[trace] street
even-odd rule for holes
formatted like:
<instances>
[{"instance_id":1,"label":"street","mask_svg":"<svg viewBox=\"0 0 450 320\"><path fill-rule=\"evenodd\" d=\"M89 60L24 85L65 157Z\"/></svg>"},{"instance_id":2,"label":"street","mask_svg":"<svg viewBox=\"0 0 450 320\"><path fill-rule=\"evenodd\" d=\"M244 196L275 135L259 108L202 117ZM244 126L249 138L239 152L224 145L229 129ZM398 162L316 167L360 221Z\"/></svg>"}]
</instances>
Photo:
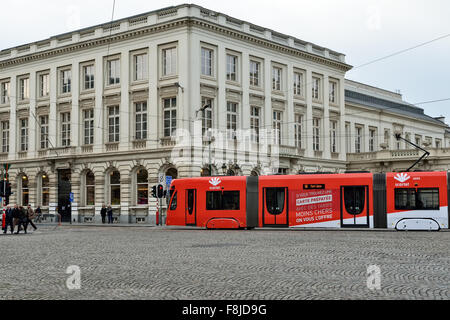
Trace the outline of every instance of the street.
<instances>
[{"instance_id":1,"label":"street","mask_svg":"<svg viewBox=\"0 0 450 320\"><path fill-rule=\"evenodd\" d=\"M38 226L38 231L25 235L0 235L1 254L0 261L0 300L9 299L157 299L204 299L209 300L252 299L263 300L322 299L450 299L450 231L432 233L420 232L357 231L296 231L284 230L216 231L147 227L108 227L68 226L58 227ZM381 272L381 289L369 290L367 283L367 268L373 265L378 266ZM69 289L67 282L73 272L66 273L67 267L79 268L79 289Z\"/></svg>"}]
</instances>

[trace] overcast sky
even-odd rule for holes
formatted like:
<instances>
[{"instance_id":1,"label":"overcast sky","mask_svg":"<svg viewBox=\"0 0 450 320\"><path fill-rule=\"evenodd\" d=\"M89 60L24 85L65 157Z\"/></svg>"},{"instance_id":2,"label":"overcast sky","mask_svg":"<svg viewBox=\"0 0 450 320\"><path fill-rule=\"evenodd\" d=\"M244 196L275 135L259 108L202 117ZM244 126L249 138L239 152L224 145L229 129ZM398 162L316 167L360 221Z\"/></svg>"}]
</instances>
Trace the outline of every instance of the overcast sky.
<instances>
[{"instance_id":1,"label":"overcast sky","mask_svg":"<svg viewBox=\"0 0 450 320\"><path fill-rule=\"evenodd\" d=\"M198 0L194 3L210 9L320 45L345 54L347 63L356 67L368 62L440 37L450 34L450 1L445 0L266 0ZM113 0L37 0L0 0L2 3L0 13L0 50L47 38L51 36L111 21ZM365 67L356 68L347 74L347 78L393 91L400 90L407 102L414 103L450 98L450 36L427 45ZM116 0L114 19L118 19L186 2L182 1L150 0ZM450 124L450 101L421 105L427 114L434 116L444 115Z\"/></svg>"}]
</instances>

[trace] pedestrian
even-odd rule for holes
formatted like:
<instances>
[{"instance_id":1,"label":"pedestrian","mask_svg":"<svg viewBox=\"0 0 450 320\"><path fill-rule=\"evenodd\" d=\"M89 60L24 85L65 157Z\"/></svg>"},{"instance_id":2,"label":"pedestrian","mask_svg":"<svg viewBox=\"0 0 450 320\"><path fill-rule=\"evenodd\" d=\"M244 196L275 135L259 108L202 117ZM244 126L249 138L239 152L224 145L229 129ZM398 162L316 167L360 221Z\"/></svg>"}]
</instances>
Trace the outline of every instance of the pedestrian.
<instances>
[{"instance_id":1,"label":"pedestrian","mask_svg":"<svg viewBox=\"0 0 450 320\"><path fill-rule=\"evenodd\" d=\"M13 225L13 230L15 230L15 227L18 226L19 226L20 229L19 222L20 212L19 208L17 204L15 204L13 210L12 208Z\"/></svg>"},{"instance_id":2,"label":"pedestrian","mask_svg":"<svg viewBox=\"0 0 450 320\"><path fill-rule=\"evenodd\" d=\"M9 206L8 206L5 213L5 225L4 232L6 235L8 226L10 226L10 229L12 235L14 230L13 215L13 209Z\"/></svg>"},{"instance_id":3,"label":"pedestrian","mask_svg":"<svg viewBox=\"0 0 450 320\"><path fill-rule=\"evenodd\" d=\"M106 222L106 218L107 210L105 204L103 204L100 212L102 219L102 223L105 224Z\"/></svg>"},{"instance_id":4,"label":"pedestrian","mask_svg":"<svg viewBox=\"0 0 450 320\"><path fill-rule=\"evenodd\" d=\"M39 205L35 211L36 215L36 222L37 222L41 223L42 221L42 212L40 207Z\"/></svg>"},{"instance_id":5,"label":"pedestrian","mask_svg":"<svg viewBox=\"0 0 450 320\"><path fill-rule=\"evenodd\" d=\"M27 209L26 210L23 206L19 206L17 212L18 212L17 215L18 216L17 221L18 229L16 233L17 234L19 234L21 230L22 225L23 226L25 235L27 233L26 224L28 218L28 214Z\"/></svg>"},{"instance_id":6,"label":"pedestrian","mask_svg":"<svg viewBox=\"0 0 450 320\"><path fill-rule=\"evenodd\" d=\"M2 230L5 230L6 220L6 210L5 210L2 215ZM6 233L5 231L4 233Z\"/></svg>"},{"instance_id":7,"label":"pedestrian","mask_svg":"<svg viewBox=\"0 0 450 320\"><path fill-rule=\"evenodd\" d=\"M36 215L30 204L29 204L27 209L26 210L27 214L25 218L25 234L27 231L28 224L31 224L32 228L33 227L35 231L37 228L33 222L33 220L36 216Z\"/></svg>"},{"instance_id":8,"label":"pedestrian","mask_svg":"<svg viewBox=\"0 0 450 320\"><path fill-rule=\"evenodd\" d=\"M108 223L108 224L112 224L113 222L113 211L111 205L109 205L107 209Z\"/></svg>"}]
</instances>

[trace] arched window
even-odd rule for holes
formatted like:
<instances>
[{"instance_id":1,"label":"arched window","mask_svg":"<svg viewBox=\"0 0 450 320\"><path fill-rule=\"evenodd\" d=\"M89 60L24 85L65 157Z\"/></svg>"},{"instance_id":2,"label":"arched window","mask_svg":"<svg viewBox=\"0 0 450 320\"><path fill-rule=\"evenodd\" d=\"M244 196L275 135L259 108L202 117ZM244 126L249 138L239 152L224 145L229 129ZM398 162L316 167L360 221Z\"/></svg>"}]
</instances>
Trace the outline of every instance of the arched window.
<instances>
[{"instance_id":1,"label":"arched window","mask_svg":"<svg viewBox=\"0 0 450 320\"><path fill-rule=\"evenodd\" d=\"M27 206L29 203L29 181L27 176L26 175L22 175L22 191L21 189L22 195L22 206Z\"/></svg>"},{"instance_id":2,"label":"arched window","mask_svg":"<svg viewBox=\"0 0 450 320\"><path fill-rule=\"evenodd\" d=\"M95 205L95 177L92 171L88 171L86 174L85 181L85 205L87 206L91 206Z\"/></svg>"},{"instance_id":3,"label":"arched window","mask_svg":"<svg viewBox=\"0 0 450 320\"><path fill-rule=\"evenodd\" d=\"M44 173L41 177L41 190L42 194L41 199L41 205L45 207L50 205L49 204L50 190L49 184L49 180L48 176Z\"/></svg>"},{"instance_id":4,"label":"arched window","mask_svg":"<svg viewBox=\"0 0 450 320\"><path fill-rule=\"evenodd\" d=\"M110 204L113 205L120 205L120 172L116 170L110 173Z\"/></svg>"},{"instance_id":5,"label":"arched window","mask_svg":"<svg viewBox=\"0 0 450 320\"><path fill-rule=\"evenodd\" d=\"M137 204L140 205L147 205L148 203L148 171L143 168L139 170L138 170L136 176L137 174Z\"/></svg>"}]
</instances>

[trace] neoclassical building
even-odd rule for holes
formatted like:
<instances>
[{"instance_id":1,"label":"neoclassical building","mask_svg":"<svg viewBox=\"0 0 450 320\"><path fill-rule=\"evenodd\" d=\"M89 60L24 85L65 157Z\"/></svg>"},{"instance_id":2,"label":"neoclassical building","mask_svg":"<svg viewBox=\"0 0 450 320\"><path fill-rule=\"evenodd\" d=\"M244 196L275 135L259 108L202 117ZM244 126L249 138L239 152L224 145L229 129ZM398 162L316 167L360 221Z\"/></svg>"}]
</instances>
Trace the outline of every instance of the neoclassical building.
<instances>
[{"instance_id":1,"label":"neoclassical building","mask_svg":"<svg viewBox=\"0 0 450 320\"><path fill-rule=\"evenodd\" d=\"M52 37L48 39L0 51L0 162L12 164L8 175L14 193L9 203L40 205L49 215L59 211L66 221L98 222L101 204L112 204L117 221L128 223L154 223L158 202L150 196L151 186L168 177L177 178L205 175L231 174L235 175L294 174L301 172L342 172L348 169L385 170L392 167L377 154L408 148L392 139L396 131L415 141L430 143L439 150L448 146L448 128L442 120L427 117L421 109L407 104L398 94L346 80L345 73L352 68L346 63L344 54L194 5L180 5Z\"/></svg>"}]
</instances>

